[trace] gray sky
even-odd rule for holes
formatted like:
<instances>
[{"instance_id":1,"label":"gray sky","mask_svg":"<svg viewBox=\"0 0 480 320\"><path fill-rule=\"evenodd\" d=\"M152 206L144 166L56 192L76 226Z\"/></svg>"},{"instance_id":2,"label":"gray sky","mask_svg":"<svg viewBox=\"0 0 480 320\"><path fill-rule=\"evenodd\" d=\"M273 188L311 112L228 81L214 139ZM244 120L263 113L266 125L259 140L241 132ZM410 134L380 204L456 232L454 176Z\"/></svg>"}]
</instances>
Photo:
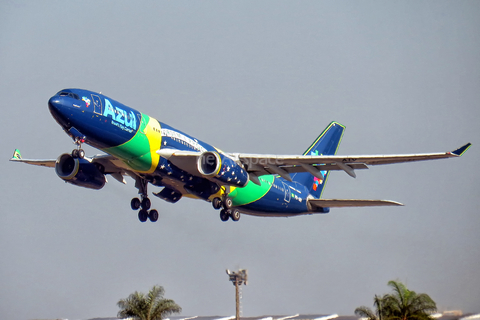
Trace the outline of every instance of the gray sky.
<instances>
[{"instance_id":1,"label":"gray sky","mask_svg":"<svg viewBox=\"0 0 480 320\"><path fill-rule=\"evenodd\" d=\"M0 65L2 178L0 184L3 205L0 217L0 319L60 318L79 319L113 316L118 312L116 302L136 290L146 291L157 283L165 287L167 296L182 306L184 315L234 315L234 289L224 269L248 268L251 282L243 290L243 315L314 313L352 314L359 305L371 306L374 294L388 293L387 282L396 278L415 291L428 293L441 309L461 309L465 312L480 312L480 234L479 193L480 123L480 2L476 1L207 1L1 1L0 6ZM160 216L158 223L140 223L128 203L138 193L131 178L125 187L112 179L101 192L67 185L50 169L7 162L16 147L27 158L56 158L74 146L48 112L47 100L59 90L70 86L98 91L231 153L301 154L332 119L347 126L339 154L384 154L450 151L470 141L474 145L461 159L383 166L359 172L356 180L339 171L331 174L324 197L386 199L404 202L404 208L333 209L330 214L289 218L260 218L243 215L239 223L222 223L209 203L185 199L174 205L150 197ZM87 154L97 154L95 149L86 147Z\"/></svg>"}]
</instances>

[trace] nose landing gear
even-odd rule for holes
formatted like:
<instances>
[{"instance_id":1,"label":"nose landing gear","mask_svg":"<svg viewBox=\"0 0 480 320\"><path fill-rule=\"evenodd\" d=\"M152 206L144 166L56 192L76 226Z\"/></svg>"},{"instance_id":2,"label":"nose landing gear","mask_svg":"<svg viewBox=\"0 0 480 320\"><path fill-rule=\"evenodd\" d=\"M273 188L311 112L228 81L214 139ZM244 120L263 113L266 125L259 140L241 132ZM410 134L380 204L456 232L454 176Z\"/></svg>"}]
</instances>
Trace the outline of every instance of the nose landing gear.
<instances>
[{"instance_id":1,"label":"nose landing gear","mask_svg":"<svg viewBox=\"0 0 480 320\"><path fill-rule=\"evenodd\" d=\"M83 159L85 155L85 151L82 149L74 149L72 152L72 157L74 158L78 158Z\"/></svg>"},{"instance_id":2,"label":"nose landing gear","mask_svg":"<svg viewBox=\"0 0 480 320\"><path fill-rule=\"evenodd\" d=\"M81 148L81 144L85 142L85 138L75 138L74 143L75 144L77 145L77 149L74 149L71 154L73 158L78 158L83 159L85 155L85 151Z\"/></svg>"}]
</instances>

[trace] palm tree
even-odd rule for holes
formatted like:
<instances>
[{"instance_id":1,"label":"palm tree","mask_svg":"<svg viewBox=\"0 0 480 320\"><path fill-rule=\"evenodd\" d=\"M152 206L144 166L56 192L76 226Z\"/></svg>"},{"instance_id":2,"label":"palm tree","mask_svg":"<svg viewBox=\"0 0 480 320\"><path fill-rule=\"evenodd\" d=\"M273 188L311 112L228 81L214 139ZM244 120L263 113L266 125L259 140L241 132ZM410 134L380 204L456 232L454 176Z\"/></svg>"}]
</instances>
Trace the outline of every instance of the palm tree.
<instances>
[{"instance_id":1,"label":"palm tree","mask_svg":"<svg viewBox=\"0 0 480 320\"><path fill-rule=\"evenodd\" d=\"M384 307L387 294L382 297L375 295L374 298L374 303L375 311L373 311L369 308L364 306L359 307L355 309L355 313L359 316L368 320L386 320L384 312L387 310Z\"/></svg>"},{"instance_id":2,"label":"palm tree","mask_svg":"<svg viewBox=\"0 0 480 320\"><path fill-rule=\"evenodd\" d=\"M117 316L120 318L132 318L136 320L162 320L164 317L174 313L180 313L182 308L172 300L163 298L164 294L164 288L161 286L154 286L146 295L137 291L132 294L130 294L128 298L120 300L117 304L120 309Z\"/></svg>"},{"instance_id":3,"label":"palm tree","mask_svg":"<svg viewBox=\"0 0 480 320\"><path fill-rule=\"evenodd\" d=\"M388 284L393 290L393 294L387 294L382 297L375 295L374 300L374 306L376 310L374 311L364 306L355 309L355 314L361 317L367 318L369 320L432 320L431 314L433 314L436 310L436 304L426 293L419 294L406 288L401 282L395 281L389 281Z\"/></svg>"}]
</instances>

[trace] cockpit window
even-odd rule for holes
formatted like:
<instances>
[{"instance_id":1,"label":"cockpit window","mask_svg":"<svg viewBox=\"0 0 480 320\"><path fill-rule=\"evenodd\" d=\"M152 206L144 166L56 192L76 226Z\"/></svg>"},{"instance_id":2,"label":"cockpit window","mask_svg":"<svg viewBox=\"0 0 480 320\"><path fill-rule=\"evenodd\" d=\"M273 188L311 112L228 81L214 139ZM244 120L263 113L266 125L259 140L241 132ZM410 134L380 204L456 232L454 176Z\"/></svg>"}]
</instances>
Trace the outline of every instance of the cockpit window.
<instances>
[{"instance_id":1,"label":"cockpit window","mask_svg":"<svg viewBox=\"0 0 480 320\"><path fill-rule=\"evenodd\" d=\"M77 94L69 92L63 91L61 91L57 94L60 96L68 96L75 99L80 100L80 98Z\"/></svg>"}]
</instances>

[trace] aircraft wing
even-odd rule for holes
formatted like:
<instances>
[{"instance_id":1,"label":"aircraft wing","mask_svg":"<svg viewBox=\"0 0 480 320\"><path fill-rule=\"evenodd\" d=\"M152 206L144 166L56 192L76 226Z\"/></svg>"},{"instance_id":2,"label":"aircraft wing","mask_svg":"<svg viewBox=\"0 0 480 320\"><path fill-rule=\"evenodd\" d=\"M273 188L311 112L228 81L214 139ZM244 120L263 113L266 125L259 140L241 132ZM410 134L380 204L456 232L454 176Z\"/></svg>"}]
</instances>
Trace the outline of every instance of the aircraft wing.
<instances>
[{"instance_id":1,"label":"aircraft wing","mask_svg":"<svg viewBox=\"0 0 480 320\"><path fill-rule=\"evenodd\" d=\"M96 155L91 158L91 163L98 163L102 165L106 174L108 174L114 178L121 183L126 184L124 177L126 175L130 175L134 180L136 177L136 175L128 169L122 161L111 155Z\"/></svg>"},{"instance_id":2,"label":"aircraft wing","mask_svg":"<svg viewBox=\"0 0 480 320\"><path fill-rule=\"evenodd\" d=\"M309 205L314 208L337 207L356 207L379 206L403 206L403 204L398 202L387 200L376 200L342 199L307 199Z\"/></svg>"},{"instance_id":3,"label":"aircraft wing","mask_svg":"<svg viewBox=\"0 0 480 320\"><path fill-rule=\"evenodd\" d=\"M85 157L85 159L93 163L100 163L105 169L105 174L110 174L114 178L120 182L125 184L126 182L123 176L124 176L130 173L122 167L124 166L122 162L116 158L110 155L97 155L90 158ZM20 151L16 149L10 161L24 163L34 165L54 168L56 164L57 159L25 159L21 157Z\"/></svg>"},{"instance_id":4,"label":"aircraft wing","mask_svg":"<svg viewBox=\"0 0 480 320\"><path fill-rule=\"evenodd\" d=\"M285 155L287 156L275 155L239 154L235 155L244 165L249 173L258 176L266 174L278 174L288 180L292 180L288 174L298 172L309 172L320 178L322 177L322 171L337 170L343 170L352 177L356 177L354 169L367 169L369 165L379 165L428 160L441 159L460 156L467 151L472 144L468 143L452 152L415 154L387 155L366 155L344 156L337 155L329 156Z\"/></svg>"},{"instance_id":5,"label":"aircraft wing","mask_svg":"<svg viewBox=\"0 0 480 320\"><path fill-rule=\"evenodd\" d=\"M20 150L16 149L10 161L25 163L33 165L49 167L55 167L56 159L23 159L20 154Z\"/></svg>"},{"instance_id":6,"label":"aircraft wing","mask_svg":"<svg viewBox=\"0 0 480 320\"><path fill-rule=\"evenodd\" d=\"M25 163L33 165L49 167L55 167L55 165L56 159L19 159L11 158L10 161Z\"/></svg>"}]
</instances>

